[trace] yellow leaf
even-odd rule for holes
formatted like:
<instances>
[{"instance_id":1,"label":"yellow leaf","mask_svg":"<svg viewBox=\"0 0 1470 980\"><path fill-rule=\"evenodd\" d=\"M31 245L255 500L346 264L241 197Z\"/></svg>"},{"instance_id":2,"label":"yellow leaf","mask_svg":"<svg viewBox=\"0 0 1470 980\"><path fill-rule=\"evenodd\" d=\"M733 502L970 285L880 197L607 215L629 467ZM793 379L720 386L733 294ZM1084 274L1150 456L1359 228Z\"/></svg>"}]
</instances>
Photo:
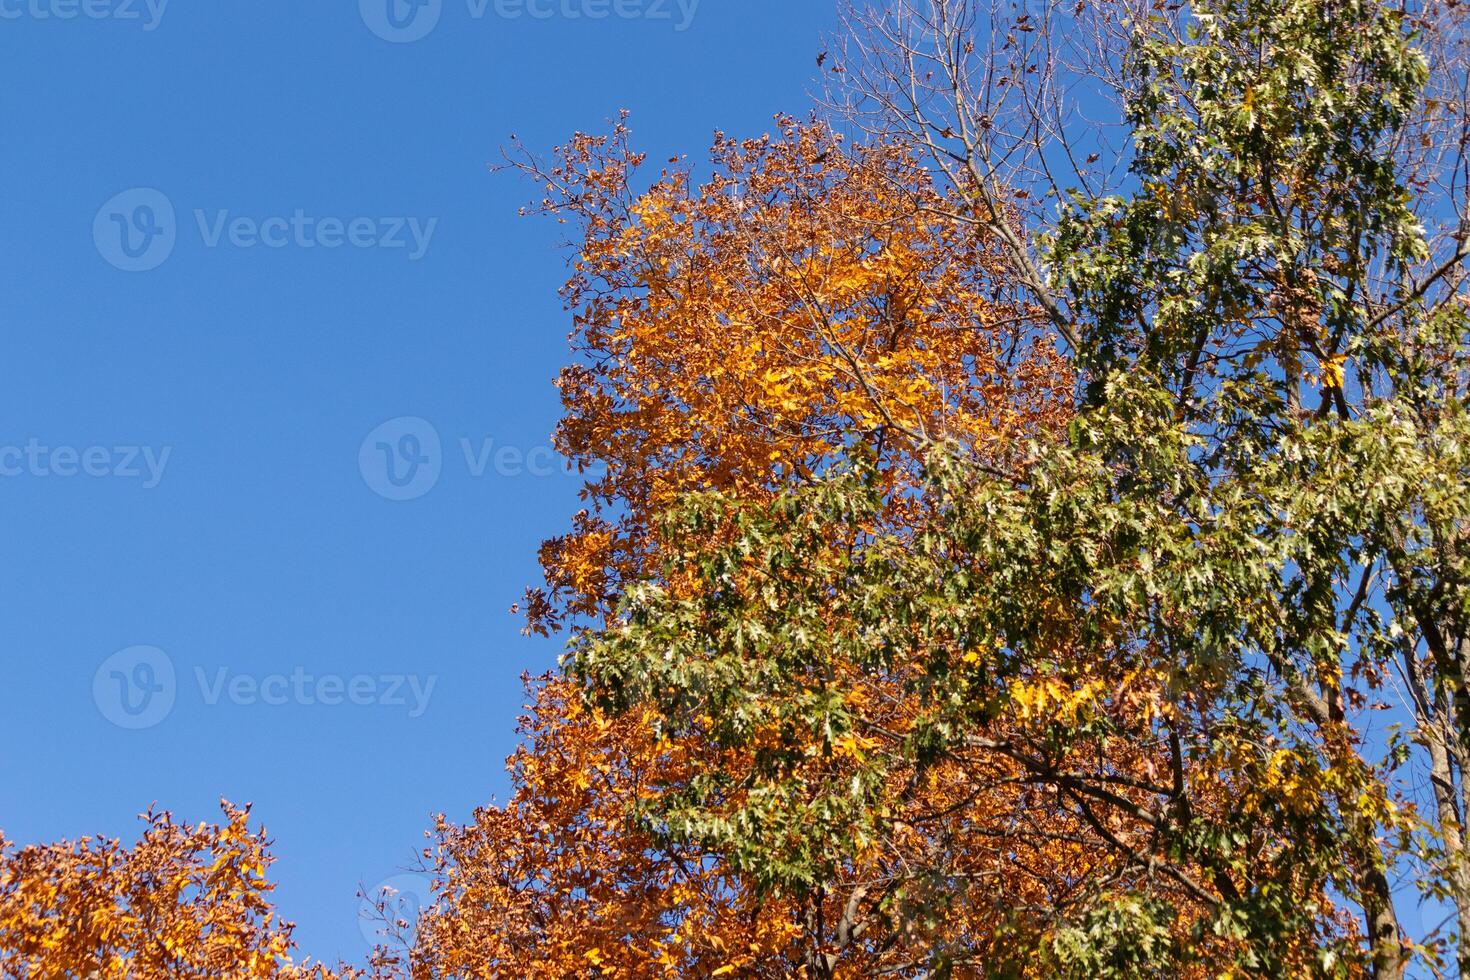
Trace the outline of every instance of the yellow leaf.
<instances>
[{"instance_id":1,"label":"yellow leaf","mask_svg":"<svg viewBox=\"0 0 1470 980\"><path fill-rule=\"evenodd\" d=\"M1346 355L1338 354L1324 359L1322 363L1322 377L1324 385L1335 388L1342 387L1345 377L1345 365Z\"/></svg>"}]
</instances>

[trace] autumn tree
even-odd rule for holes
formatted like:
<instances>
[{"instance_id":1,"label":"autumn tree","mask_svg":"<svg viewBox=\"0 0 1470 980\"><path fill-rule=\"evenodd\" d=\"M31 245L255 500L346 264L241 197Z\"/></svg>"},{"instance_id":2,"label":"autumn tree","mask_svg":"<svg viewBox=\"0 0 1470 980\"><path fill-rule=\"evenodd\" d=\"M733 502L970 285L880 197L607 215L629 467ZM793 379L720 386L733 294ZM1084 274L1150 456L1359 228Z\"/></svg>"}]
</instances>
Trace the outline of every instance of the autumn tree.
<instances>
[{"instance_id":1,"label":"autumn tree","mask_svg":"<svg viewBox=\"0 0 1470 980\"><path fill-rule=\"evenodd\" d=\"M1319 866L1277 862L1283 829L1235 826L1253 852L1232 867L1164 849L1149 799L1186 780L1201 814L1220 809L1235 783L1228 772L1199 775L1157 730L1177 701L1169 669L1130 656L1122 630L1088 644L1064 592L1039 594L1020 578L998 583L968 531L957 537L954 490L935 479L933 447L943 445L1005 486L1023 485L1048 447L1065 446L1076 384L1035 305L1002 301L1009 277L1001 245L966 221L908 149L886 142L849 148L826 126L783 120L779 137L740 142L717 138L711 176L699 186L680 168L635 191L636 155L621 124L611 138L579 137L550 169L522 161L549 189L544 205L583 233L567 295L582 361L562 376L568 415L558 437L572 459L607 465L572 533L545 548L550 591L530 597L533 629L581 619L567 673L541 690L527 722L532 741L514 760L515 796L462 828L442 821L433 858L447 885L415 955L419 975L643 975L838 976L1091 970L1092 958L1197 971L1240 936L1210 934L1218 898L1201 880L1251 872L1285 910L1270 938L1304 937L1260 962L1288 971L1347 941ZM1043 539L1010 542L1012 559L1040 560ZM1024 616L1028 650L1012 647L1006 615ZM1007 615L974 602L977 587L1010 606ZM935 703L940 678L959 684Z\"/></svg>"},{"instance_id":2,"label":"autumn tree","mask_svg":"<svg viewBox=\"0 0 1470 980\"><path fill-rule=\"evenodd\" d=\"M530 597L531 627L542 630L572 616L600 625L632 583L661 573L680 548L655 527L660 514L693 490L716 490L755 502L772 502L783 488L814 484L859 443L870 453L879 506L872 525L915 531L930 508L917 447L935 435L962 441L993 467L1019 468L1029 440L1061 439L1073 380L1052 344L1034 332L1035 312L996 303L995 250L964 227L929 215L946 209L926 173L900 148L880 144L851 148L826 126L782 118L779 136L740 142L717 136L709 179L697 186L687 169L667 170L648 188L632 187L639 157L621 124L610 138L578 137L551 169L520 161L548 186L544 208L576 223L582 236L567 299L576 316L575 345L585 357L561 377L568 414L559 444L575 461L607 465L572 533L544 550L551 591ZM840 957L902 966L922 934L895 917L878 929L871 909L896 900L897 879L864 882L866 870L825 866L782 898L708 845L683 846L648 825L638 807L660 787L698 780L719 746L703 732L668 742L649 726L619 720L590 740L580 718L599 714L559 680L542 693L533 715L534 747L516 757L517 794L506 809L484 811L470 829L441 828L451 904L432 915L422 952L440 976L493 947L503 971L556 976L543 951L559 942L574 962L590 953L607 972L695 975L712 963L749 976L823 972ZM967 791L995 793L994 806L1021 819L1046 804L1005 786L1012 775L1005 764L993 766ZM917 796L896 776L888 792L913 821L962 794L957 773ZM1006 879L1004 844L973 837L960 846L977 882ZM853 773L864 742L833 735L813 765ZM553 758L557 769L591 781L573 793L555 792L539 780ZM997 917L954 914L949 926L997 940ZM1074 873L1087 857L1011 841L1044 865L1062 857ZM520 827L589 826L580 834L516 840ZM874 678L867 697L904 703L909 696L889 678ZM853 529L831 524L822 531L833 548L853 546ZM683 902L708 893L722 903L695 914ZM748 771L753 760L737 750L722 761L733 771ZM916 831L890 843L901 852L921 845ZM699 590L700 583L677 571L666 582ZM498 917L519 903L516 932ZM732 902L760 914L751 919L720 906ZM480 865L487 852L512 856Z\"/></svg>"}]
</instances>

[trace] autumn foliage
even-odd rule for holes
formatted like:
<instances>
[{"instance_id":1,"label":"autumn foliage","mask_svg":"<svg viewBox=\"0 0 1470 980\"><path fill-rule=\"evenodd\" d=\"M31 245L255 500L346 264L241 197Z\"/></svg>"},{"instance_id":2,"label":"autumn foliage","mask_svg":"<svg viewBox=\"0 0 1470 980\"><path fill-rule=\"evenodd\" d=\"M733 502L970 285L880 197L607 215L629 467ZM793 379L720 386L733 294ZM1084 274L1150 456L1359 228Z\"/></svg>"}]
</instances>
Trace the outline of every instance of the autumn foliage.
<instances>
[{"instance_id":1,"label":"autumn foliage","mask_svg":"<svg viewBox=\"0 0 1470 980\"><path fill-rule=\"evenodd\" d=\"M125 980L136 978L271 978L281 980L331 980L339 974L291 964L293 927L272 909L267 871L272 861L264 831L249 828L249 810L224 804L222 824L179 825L167 813L148 813L142 838L131 848L116 840L96 838L16 849L0 841L0 963L6 976L34 980L68 977Z\"/></svg>"},{"instance_id":2,"label":"autumn foliage","mask_svg":"<svg viewBox=\"0 0 1470 980\"><path fill-rule=\"evenodd\" d=\"M991 240L951 217L943 195L909 151L886 142L849 148L830 128L782 118L778 135L743 141L719 135L711 151L711 174L699 183L687 167L667 167L647 189L636 188L643 156L630 148L624 123L609 137L579 135L547 169L530 159L520 165L548 188L541 208L578 228L574 274L564 289L578 359L558 380L567 414L557 433L558 448L577 464L607 468L586 490L590 505L571 531L542 550L550 590L531 594L527 610L534 629L609 612L623 583L658 568L651 520L686 492L717 489L755 500L822 472L858 438L871 442L890 488L917 486L916 439L959 439L996 466L1012 466L1024 455L1026 439L1053 438L1065 425L1072 378L1050 341L1037 342L1036 311L996 300L1001 267Z\"/></svg>"},{"instance_id":3,"label":"autumn foliage","mask_svg":"<svg viewBox=\"0 0 1470 980\"><path fill-rule=\"evenodd\" d=\"M538 682L535 710L522 721L525 744L511 760L516 795L505 807L482 809L467 827L440 821L436 854L446 900L421 923L414 958L415 976L571 977L587 974L613 976L710 976L731 963L764 963L762 976L779 976L797 930L786 903L765 901L715 866L697 848L670 847L654 839L636 817L637 808L665 779L677 779L699 761L684 748L652 739L642 718L615 719L584 705L581 691L563 681Z\"/></svg>"}]
</instances>

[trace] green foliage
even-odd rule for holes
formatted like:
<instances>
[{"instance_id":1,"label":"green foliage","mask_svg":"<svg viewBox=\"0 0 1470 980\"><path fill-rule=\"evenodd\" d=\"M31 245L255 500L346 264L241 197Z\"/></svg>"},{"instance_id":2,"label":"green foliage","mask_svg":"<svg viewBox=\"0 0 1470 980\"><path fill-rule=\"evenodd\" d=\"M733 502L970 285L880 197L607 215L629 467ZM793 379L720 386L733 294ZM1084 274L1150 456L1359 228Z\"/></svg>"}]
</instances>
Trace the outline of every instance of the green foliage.
<instances>
[{"instance_id":1,"label":"green foliage","mask_svg":"<svg viewBox=\"0 0 1470 980\"><path fill-rule=\"evenodd\" d=\"M1171 932L1172 910L1133 896L1125 896L1091 910L1079 921L1061 927L1048 945L1049 974L1063 980L1140 980L1169 977L1168 965L1183 959Z\"/></svg>"}]
</instances>

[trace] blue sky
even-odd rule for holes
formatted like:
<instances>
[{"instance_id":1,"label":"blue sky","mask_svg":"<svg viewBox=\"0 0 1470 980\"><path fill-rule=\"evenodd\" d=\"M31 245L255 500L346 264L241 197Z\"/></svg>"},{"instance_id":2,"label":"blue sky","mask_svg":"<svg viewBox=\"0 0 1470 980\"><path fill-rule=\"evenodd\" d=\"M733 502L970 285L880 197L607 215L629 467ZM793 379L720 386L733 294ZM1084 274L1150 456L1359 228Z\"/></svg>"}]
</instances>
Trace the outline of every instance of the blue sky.
<instances>
[{"instance_id":1,"label":"blue sky","mask_svg":"<svg viewBox=\"0 0 1470 980\"><path fill-rule=\"evenodd\" d=\"M150 802L190 820L214 818L219 797L250 803L277 841L279 901L311 956L359 958L365 950L354 895L409 864L434 811L461 817L504 790L523 673L548 669L559 645L522 638L508 608L536 578L535 548L576 510L576 485L545 452L560 407L550 380L565 359L568 322L555 291L565 273L554 224L515 216L536 188L487 168L511 133L542 149L631 108L636 137L653 159L706 149L713 129L757 136L777 111L803 111L834 11L830 0L430 0L421 11L402 0L332 1L0 0L0 248L0 322L5 382L0 387L0 615L6 695L0 717L0 828L21 843L93 834L131 837Z\"/></svg>"}]
</instances>

